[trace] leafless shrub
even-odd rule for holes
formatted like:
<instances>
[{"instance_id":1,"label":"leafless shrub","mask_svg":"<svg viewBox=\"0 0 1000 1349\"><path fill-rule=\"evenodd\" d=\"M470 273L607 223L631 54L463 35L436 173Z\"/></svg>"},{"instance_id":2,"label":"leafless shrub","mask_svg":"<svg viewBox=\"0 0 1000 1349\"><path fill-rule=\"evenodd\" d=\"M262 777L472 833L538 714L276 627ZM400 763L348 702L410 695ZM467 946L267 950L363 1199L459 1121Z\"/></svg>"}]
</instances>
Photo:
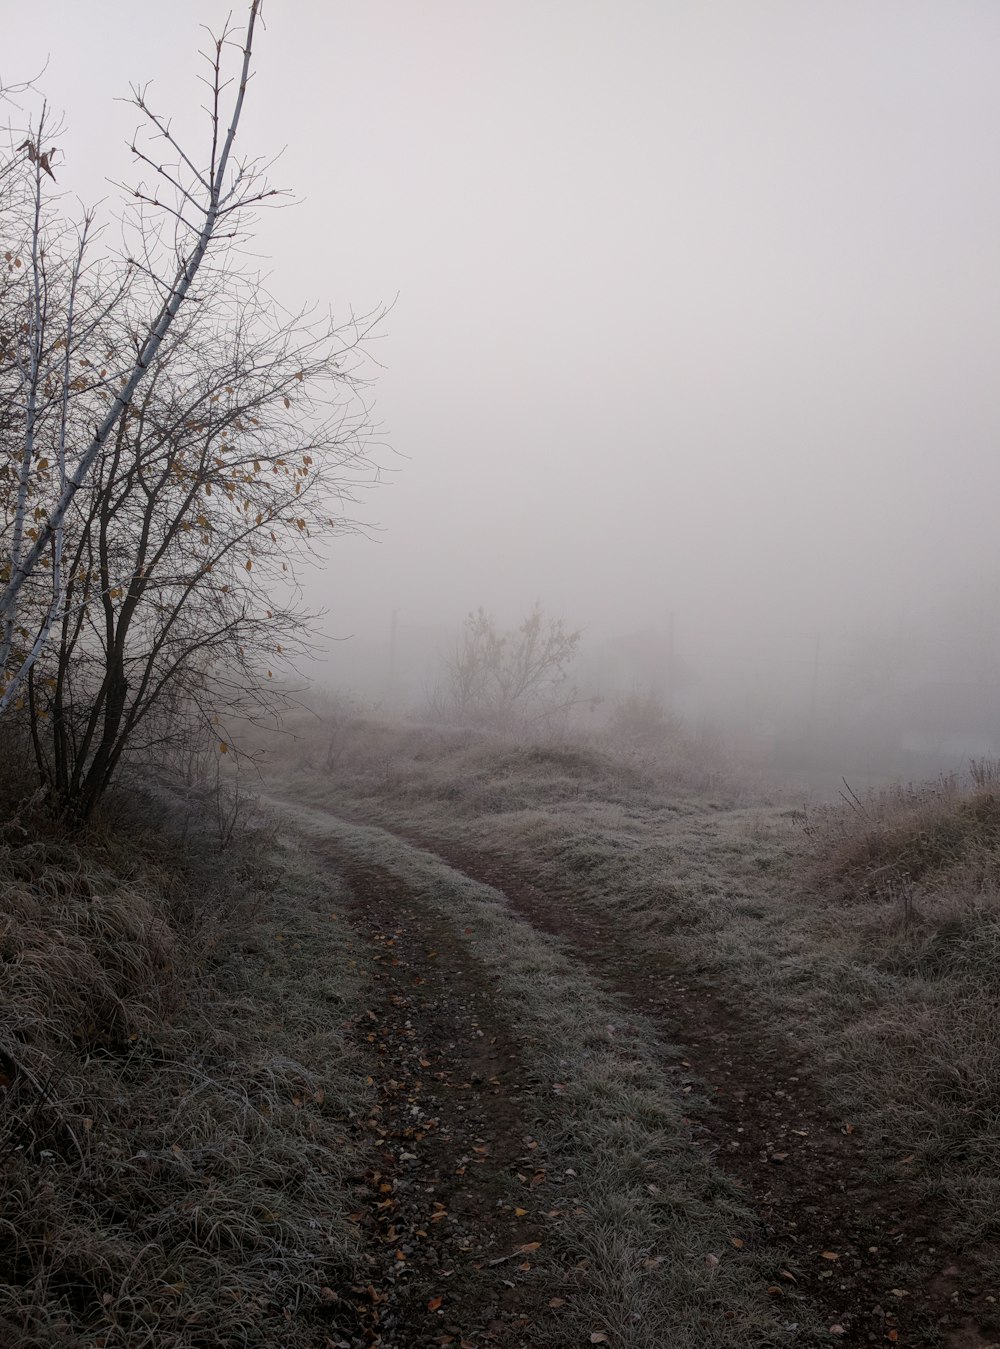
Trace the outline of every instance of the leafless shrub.
<instances>
[{"instance_id":1,"label":"leafless shrub","mask_svg":"<svg viewBox=\"0 0 1000 1349\"><path fill-rule=\"evenodd\" d=\"M541 724L551 719L575 700L568 683L568 668L575 655L582 633L568 629L562 619L547 618L537 604L514 631L502 632L493 617L481 608L467 617L459 644L447 664L444 681L432 697L430 711L436 718L459 724L477 724L507 730Z\"/></svg>"}]
</instances>

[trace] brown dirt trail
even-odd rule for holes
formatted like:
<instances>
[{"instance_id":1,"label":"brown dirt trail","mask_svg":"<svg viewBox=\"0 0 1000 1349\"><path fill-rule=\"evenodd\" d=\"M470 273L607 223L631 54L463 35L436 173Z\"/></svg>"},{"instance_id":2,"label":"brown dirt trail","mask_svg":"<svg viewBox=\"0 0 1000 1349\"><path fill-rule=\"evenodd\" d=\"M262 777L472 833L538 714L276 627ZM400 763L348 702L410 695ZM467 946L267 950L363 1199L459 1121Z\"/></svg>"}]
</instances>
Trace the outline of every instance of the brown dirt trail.
<instances>
[{"instance_id":1,"label":"brown dirt trail","mask_svg":"<svg viewBox=\"0 0 1000 1349\"><path fill-rule=\"evenodd\" d=\"M544 1232L532 1185L544 1163L522 1110L525 1035L515 1035L493 996L488 978L470 953L470 943L423 907L405 883L379 867L359 864L326 843L313 845L348 884L352 924L368 947L357 954L370 964L376 996L355 1030L367 1053L378 1100L370 1119L358 1123L363 1151L371 1158L356 1215L369 1255L367 1279L352 1290L368 1341L385 1349L419 1349L433 1345L494 1345L509 1349L532 1345L540 1324L555 1320L532 1260L532 1246Z\"/></svg>"},{"instance_id":2,"label":"brown dirt trail","mask_svg":"<svg viewBox=\"0 0 1000 1349\"><path fill-rule=\"evenodd\" d=\"M567 943L573 955L636 1016L655 1026L664 1043L684 1046L662 1065L680 1093L690 1097L690 1137L738 1187L758 1223L735 1242L766 1251L778 1272L768 1290L789 1329L820 1319L834 1343L970 1349L1000 1348L1000 1317L973 1254L947 1248L942 1216L904 1173L888 1176L851 1122L832 1115L812 1065L790 1040L775 1034L702 975L683 967L669 950L637 949L628 933L566 895L544 893L507 857L399 829L394 837L440 858L455 870L502 893L520 920ZM354 925L369 931L381 1001L358 1031L371 1048L381 1103L369 1126L379 1139L379 1162L369 1173L367 1203L359 1220L381 1253L371 1287L371 1341L389 1347L491 1343L512 1346L560 1343L547 1299L529 1253L546 1220L540 1206L511 1199L513 1184L530 1193L532 1175L545 1173L523 1104L530 1080L531 1038L511 1028L512 1009L503 1007L465 939L441 917L423 909L400 879L323 845L354 893ZM366 825L356 812L337 807L337 817Z\"/></svg>"},{"instance_id":3,"label":"brown dirt trail","mask_svg":"<svg viewBox=\"0 0 1000 1349\"><path fill-rule=\"evenodd\" d=\"M944 1244L942 1214L903 1177L887 1177L866 1153L865 1141L849 1122L831 1115L809 1061L789 1040L772 1035L751 1015L743 1013L704 977L682 967L669 951L636 950L626 933L572 902L570 894L545 894L507 858L442 839L402 835L409 843L437 854L451 866L504 894L517 912L541 930L563 938L634 1011L655 1023L665 1040L684 1047L683 1056L667 1067L681 1091L692 1095L692 1142L713 1152L717 1164L736 1181L761 1223L749 1240L773 1245L784 1266L771 1294L791 1304L804 1297L833 1329L830 1342L970 1349L999 1349L1000 1317L973 1252L956 1252Z\"/></svg>"}]
</instances>

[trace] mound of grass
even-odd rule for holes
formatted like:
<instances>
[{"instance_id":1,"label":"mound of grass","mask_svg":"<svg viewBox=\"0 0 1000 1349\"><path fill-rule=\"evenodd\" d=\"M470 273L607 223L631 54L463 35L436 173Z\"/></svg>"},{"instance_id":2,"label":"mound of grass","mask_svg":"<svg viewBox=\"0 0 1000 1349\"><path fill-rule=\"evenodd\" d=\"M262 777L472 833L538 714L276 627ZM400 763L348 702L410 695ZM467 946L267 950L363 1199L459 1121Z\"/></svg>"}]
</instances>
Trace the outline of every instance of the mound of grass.
<instances>
[{"instance_id":1,"label":"mound of grass","mask_svg":"<svg viewBox=\"0 0 1000 1349\"><path fill-rule=\"evenodd\" d=\"M287 719L279 735L252 734L272 781L283 774L316 773L319 777L348 781L355 794L402 800L438 799L468 813L529 808L537 802L574 799L681 798L710 794L731 805L760 797L763 791L758 772L739 758L724 740L707 732L695 732L672 720L638 731L630 723L626 734L615 721L605 730L540 727L505 733L437 723L381 720L341 700L316 694L311 708Z\"/></svg>"},{"instance_id":2,"label":"mound of grass","mask_svg":"<svg viewBox=\"0 0 1000 1349\"><path fill-rule=\"evenodd\" d=\"M321 992L307 986L329 975L330 937L322 931L325 965L292 954L319 940L319 917L310 913L307 877L289 909L270 896L269 840L244 842L221 858L206 837L189 832L103 830L70 841L50 823L24 821L0 828L0 1342L12 1349L101 1346L105 1349L209 1349L213 1346L316 1345L337 1328L332 1291L350 1282L355 1258L342 1123L352 1080L340 1036L311 1021L304 1008L323 1004ZM128 824L138 812L118 802L114 812Z\"/></svg>"}]
</instances>

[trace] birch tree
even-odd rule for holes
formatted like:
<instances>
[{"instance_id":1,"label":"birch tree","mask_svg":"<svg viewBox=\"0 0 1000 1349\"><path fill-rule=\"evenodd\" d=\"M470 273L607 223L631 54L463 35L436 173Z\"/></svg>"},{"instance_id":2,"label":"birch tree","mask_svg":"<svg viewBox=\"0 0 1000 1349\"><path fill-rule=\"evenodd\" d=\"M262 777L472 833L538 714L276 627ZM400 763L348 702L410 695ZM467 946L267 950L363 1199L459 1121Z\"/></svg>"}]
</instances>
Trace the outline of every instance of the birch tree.
<instances>
[{"instance_id":1,"label":"birch tree","mask_svg":"<svg viewBox=\"0 0 1000 1349\"><path fill-rule=\"evenodd\" d=\"M2 249L6 270L0 297L0 412L5 463L0 526L0 713L21 699L31 669L68 613L63 560L67 514L130 412L175 322L195 293L195 283L208 258L241 236L248 209L279 194L268 185L261 161L237 157L234 147L247 91L261 0L251 0L242 36L228 27L211 44L207 138L202 150L186 150L175 137L169 121L152 108L144 88L133 88L133 101L143 120L131 149L148 178L130 190L138 224L137 245L129 256L91 266L93 220L87 215L75 230L68 228L50 202L59 162L46 106L0 168ZM94 338L110 315L133 293L148 300L144 312L129 311L136 326L94 361ZM229 50L239 51L235 79L226 73ZM85 396L92 421L78 415Z\"/></svg>"},{"instance_id":2,"label":"birch tree","mask_svg":"<svg viewBox=\"0 0 1000 1349\"><path fill-rule=\"evenodd\" d=\"M226 275L177 321L132 406L95 462L90 480L66 517L63 566L65 600L57 631L33 666L27 680L29 723L40 778L64 812L87 819L123 761L156 763L195 736L228 754L233 738L226 727L280 708L289 670L308 642L309 618L299 591L299 569L317 555L325 539L353 528L351 505L356 488L370 479L367 408L358 375L359 349L380 313L342 325L286 317L254 280ZM126 305L114 315L113 330L129 328Z\"/></svg>"}]
</instances>

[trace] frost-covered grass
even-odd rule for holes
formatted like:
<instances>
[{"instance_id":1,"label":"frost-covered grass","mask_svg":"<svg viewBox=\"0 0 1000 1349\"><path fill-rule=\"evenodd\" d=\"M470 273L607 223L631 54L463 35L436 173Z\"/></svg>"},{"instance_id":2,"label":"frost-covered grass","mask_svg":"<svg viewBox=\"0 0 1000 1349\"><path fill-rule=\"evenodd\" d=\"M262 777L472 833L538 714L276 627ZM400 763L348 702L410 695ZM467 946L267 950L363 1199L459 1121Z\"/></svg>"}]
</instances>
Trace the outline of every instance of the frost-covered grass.
<instances>
[{"instance_id":1,"label":"frost-covered grass","mask_svg":"<svg viewBox=\"0 0 1000 1349\"><path fill-rule=\"evenodd\" d=\"M283 785L300 799L351 812L432 842L436 839L496 855L558 902L613 921L616 932L637 953L667 951L771 1030L810 1048L820 1089L835 1110L864 1129L870 1152L891 1172L904 1156L908 1180L943 1199L958 1239L1000 1238L1000 892L1000 785L989 766L978 766L975 779L896 788L818 814L748 798L744 781L721 778L699 789L687 763L673 764L668 749L646 759L586 743L512 743L459 732L361 723L341 732L340 755L331 768L285 761Z\"/></svg>"},{"instance_id":2,"label":"frost-covered grass","mask_svg":"<svg viewBox=\"0 0 1000 1349\"><path fill-rule=\"evenodd\" d=\"M322 1289L351 1283L356 1262L348 1154L340 1119L366 1089L341 1033L336 1001L363 997L342 947L344 934L325 919L330 883L320 884L270 837L243 838L221 855L208 838L146 801L112 803L116 824L70 839L53 823L29 818L0 826L0 1339L7 1348L178 1349L317 1345L320 1326L333 1325Z\"/></svg>"},{"instance_id":3,"label":"frost-covered grass","mask_svg":"<svg viewBox=\"0 0 1000 1349\"><path fill-rule=\"evenodd\" d=\"M501 894L381 829L347 823L318 808L275 803L306 835L333 841L338 852L400 878L420 905L449 925L508 1012L533 1033L532 1076L540 1082L536 1134L565 1171L557 1243L533 1256L566 1300L558 1343L588 1343L593 1332L605 1330L611 1344L637 1349L737 1346L759 1349L789 1340L765 1291L776 1275L750 1248L736 1249L730 1239L748 1234L754 1222L727 1181L691 1143L683 1105L664 1072L665 1050L644 1020L626 1012L559 940L541 933L519 919ZM796 1343L810 1343L805 1328L798 1329Z\"/></svg>"}]
</instances>

